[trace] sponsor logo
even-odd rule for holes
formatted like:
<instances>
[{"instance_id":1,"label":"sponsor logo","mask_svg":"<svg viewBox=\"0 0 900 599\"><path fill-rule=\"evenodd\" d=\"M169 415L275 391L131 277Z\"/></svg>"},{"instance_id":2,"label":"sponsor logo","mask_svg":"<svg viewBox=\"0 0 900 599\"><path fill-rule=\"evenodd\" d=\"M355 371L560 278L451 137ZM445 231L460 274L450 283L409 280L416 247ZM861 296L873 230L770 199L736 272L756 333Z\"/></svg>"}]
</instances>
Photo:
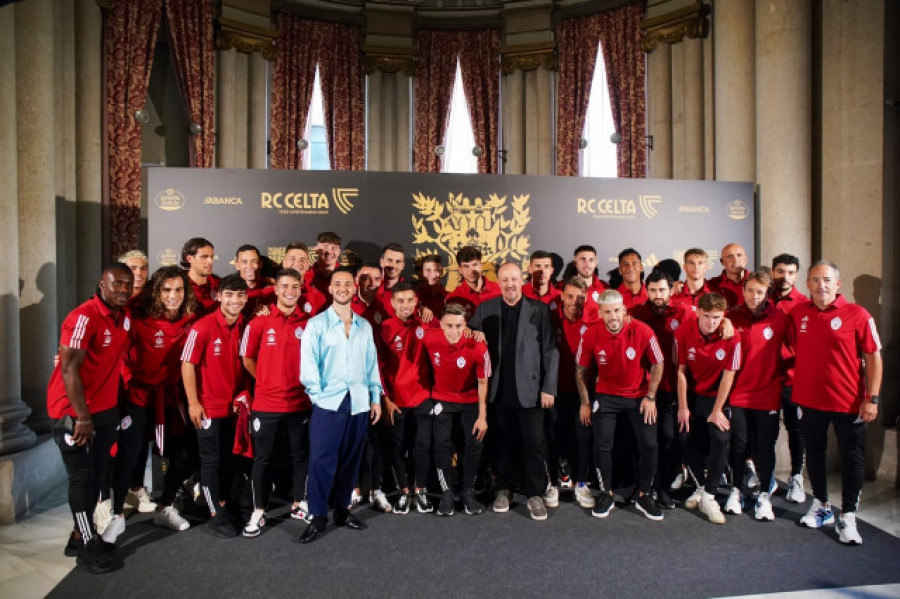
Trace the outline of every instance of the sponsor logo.
<instances>
[{"instance_id":1,"label":"sponsor logo","mask_svg":"<svg viewBox=\"0 0 900 599\"><path fill-rule=\"evenodd\" d=\"M398 351L398 352L402 351L404 346L403 343L402 336L398 335L394 337L393 343L396 351Z\"/></svg>"},{"instance_id":2,"label":"sponsor logo","mask_svg":"<svg viewBox=\"0 0 900 599\"><path fill-rule=\"evenodd\" d=\"M267 337L267 345L271 346L276 344L276 332L274 328L270 328L266 333Z\"/></svg>"},{"instance_id":3,"label":"sponsor logo","mask_svg":"<svg viewBox=\"0 0 900 599\"><path fill-rule=\"evenodd\" d=\"M830 322L831 329L836 331L840 329L842 325L842 320L838 317L834 317Z\"/></svg>"},{"instance_id":4,"label":"sponsor logo","mask_svg":"<svg viewBox=\"0 0 900 599\"><path fill-rule=\"evenodd\" d=\"M276 210L282 214L328 215L332 204L343 214L348 214L354 207L353 199L359 196L359 188L332 188L330 192L322 191L305 191L284 193L280 192L273 193L261 192L260 203L262 209Z\"/></svg>"},{"instance_id":5,"label":"sponsor logo","mask_svg":"<svg viewBox=\"0 0 900 599\"><path fill-rule=\"evenodd\" d=\"M626 356L629 360L633 360L636 356L636 352L632 347L628 347L626 351Z\"/></svg>"},{"instance_id":6,"label":"sponsor logo","mask_svg":"<svg viewBox=\"0 0 900 599\"><path fill-rule=\"evenodd\" d=\"M576 198L576 213L589 215L593 218L606 219L622 219L633 220L637 218L639 205L641 212L647 220L652 220L659 212L658 206L662 201L662 195L639 195L637 201L630 198Z\"/></svg>"},{"instance_id":7,"label":"sponsor logo","mask_svg":"<svg viewBox=\"0 0 900 599\"><path fill-rule=\"evenodd\" d=\"M457 359L456 363L459 369L465 368L466 362L465 358L461 356Z\"/></svg>"},{"instance_id":8,"label":"sponsor logo","mask_svg":"<svg viewBox=\"0 0 900 599\"><path fill-rule=\"evenodd\" d=\"M164 339L165 335L164 335L163 331L159 330L154 334L154 348L164 348Z\"/></svg>"},{"instance_id":9,"label":"sponsor logo","mask_svg":"<svg viewBox=\"0 0 900 599\"><path fill-rule=\"evenodd\" d=\"M687 214L709 214L710 210L709 206L703 205L679 205L678 209L678 213Z\"/></svg>"},{"instance_id":10,"label":"sponsor logo","mask_svg":"<svg viewBox=\"0 0 900 599\"><path fill-rule=\"evenodd\" d=\"M772 328L768 326L763 330L763 335L766 340L770 340L774 337L774 332Z\"/></svg>"},{"instance_id":11,"label":"sponsor logo","mask_svg":"<svg viewBox=\"0 0 900 599\"><path fill-rule=\"evenodd\" d=\"M203 203L205 205L214 205L218 206L231 205L242 205L243 203L241 197L228 197L210 196L206 196Z\"/></svg>"},{"instance_id":12,"label":"sponsor logo","mask_svg":"<svg viewBox=\"0 0 900 599\"><path fill-rule=\"evenodd\" d=\"M688 357L687 355L688 360L694 361L696 358L696 348L692 347L688 349Z\"/></svg>"},{"instance_id":13,"label":"sponsor logo","mask_svg":"<svg viewBox=\"0 0 900 599\"><path fill-rule=\"evenodd\" d=\"M715 354L716 358L720 361L724 360L726 353L723 349L718 349Z\"/></svg>"},{"instance_id":14,"label":"sponsor logo","mask_svg":"<svg viewBox=\"0 0 900 599\"><path fill-rule=\"evenodd\" d=\"M736 199L735 200L726 205L726 213L728 217L734 220L743 220L749 216L749 206L745 203Z\"/></svg>"},{"instance_id":15,"label":"sponsor logo","mask_svg":"<svg viewBox=\"0 0 900 599\"><path fill-rule=\"evenodd\" d=\"M658 210L657 206L662 202L662 197L658 195L641 195L639 198L639 202L642 212L647 219L651 220L658 214Z\"/></svg>"},{"instance_id":16,"label":"sponsor logo","mask_svg":"<svg viewBox=\"0 0 900 599\"><path fill-rule=\"evenodd\" d=\"M606 350L601 350L598 354L597 359L598 364L607 364L607 355L605 351Z\"/></svg>"},{"instance_id":17,"label":"sponsor logo","mask_svg":"<svg viewBox=\"0 0 900 599\"><path fill-rule=\"evenodd\" d=\"M185 198L182 193L172 188L168 188L156 194L154 201L157 207L164 211L175 211L181 209L185 204Z\"/></svg>"},{"instance_id":18,"label":"sponsor logo","mask_svg":"<svg viewBox=\"0 0 900 599\"><path fill-rule=\"evenodd\" d=\"M800 332L805 332L807 331L809 319L808 316L804 316L801 320L800 328Z\"/></svg>"},{"instance_id":19,"label":"sponsor logo","mask_svg":"<svg viewBox=\"0 0 900 599\"><path fill-rule=\"evenodd\" d=\"M112 336L110 331L109 329L105 329L104 333L104 340L103 347L107 347L111 344L112 340Z\"/></svg>"},{"instance_id":20,"label":"sponsor logo","mask_svg":"<svg viewBox=\"0 0 900 599\"><path fill-rule=\"evenodd\" d=\"M218 357L222 355L222 343L221 339L217 338L213 343L213 356Z\"/></svg>"},{"instance_id":21,"label":"sponsor logo","mask_svg":"<svg viewBox=\"0 0 900 599\"><path fill-rule=\"evenodd\" d=\"M179 261L179 254L174 250L170 248L166 248L157 254L157 260L159 264L165 266L169 266L176 265Z\"/></svg>"}]
</instances>

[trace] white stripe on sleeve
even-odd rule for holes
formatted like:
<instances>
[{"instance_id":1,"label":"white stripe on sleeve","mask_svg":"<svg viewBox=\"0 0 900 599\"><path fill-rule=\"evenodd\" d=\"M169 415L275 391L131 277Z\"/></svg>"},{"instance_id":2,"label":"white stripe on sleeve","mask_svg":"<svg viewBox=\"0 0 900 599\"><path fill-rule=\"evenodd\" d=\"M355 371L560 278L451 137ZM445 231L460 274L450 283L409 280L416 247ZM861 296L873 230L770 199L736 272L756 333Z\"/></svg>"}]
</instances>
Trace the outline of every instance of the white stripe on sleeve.
<instances>
[{"instance_id":1,"label":"white stripe on sleeve","mask_svg":"<svg viewBox=\"0 0 900 599\"><path fill-rule=\"evenodd\" d=\"M181 356L181 361L190 361L196 342L197 337L198 333L196 329L192 329L189 334L188 338L185 344L184 349Z\"/></svg>"},{"instance_id":2,"label":"white stripe on sleeve","mask_svg":"<svg viewBox=\"0 0 900 599\"><path fill-rule=\"evenodd\" d=\"M68 346L75 349L80 349L82 341L83 341L89 319L86 315L79 315L69 341Z\"/></svg>"}]
</instances>

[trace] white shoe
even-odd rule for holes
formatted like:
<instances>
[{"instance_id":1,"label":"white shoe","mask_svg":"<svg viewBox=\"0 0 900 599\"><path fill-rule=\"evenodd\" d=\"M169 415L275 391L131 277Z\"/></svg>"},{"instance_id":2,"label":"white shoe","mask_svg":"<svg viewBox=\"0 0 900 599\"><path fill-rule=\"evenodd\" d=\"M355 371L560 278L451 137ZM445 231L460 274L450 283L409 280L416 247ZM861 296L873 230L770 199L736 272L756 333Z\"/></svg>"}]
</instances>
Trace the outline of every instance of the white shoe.
<instances>
[{"instance_id":1,"label":"white shoe","mask_svg":"<svg viewBox=\"0 0 900 599\"><path fill-rule=\"evenodd\" d=\"M261 532L261 528L265 526L266 520L266 515L264 510L260 509L256 509L252 512L249 520L243 529L242 536L249 538L258 536Z\"/></svg>"},{"instance_id":2,"label":"white shoe","mask_svg":"<svg viewBox=\"0 0 900 599\"><path fill-rule=\"evenodd\" d=\"M575 496L576 500L582 508L590 509L594 507L596 503L596 501L588 485L584 482L579 482L575 488Z\"/></svg>"},{"instance_id":3,"label":"white shoe","mask_svg":"<svg viewBox=\"0 0 900 599\"><path fill-rule=\"evenodd\" d=\"M809 528L820 528L827 524L834 523L834 515L830 505L823 503L814 496L811 506L805 515L801 518L800 523Z\"/></svg>"},{"instance_id":4,"label":"white shoe","mask_svg":"<svg viewBox=\"0 0 900 599\"><path fill-rule=\"evenodd\" d=\"M357 488L352 491L350 504L347 507L351 509L357 506L362 500L361 494Z\"/></svg>"},{"instance_id":5,"label":"white shoe","mask_svg":"<svg viewBox=\"0 0 900 599\"><path fill-rule=\"evenodd\" d=\"M719 505L715 498L712 494L702 491L702 497L699 503L700 512L708 517L709 521L716 524L724 524L726 521L725 517L722 513Z\"/></svg>"},{"instance_id":6,"label":"white shoe","mask_svg":"<svg viewBox=\"0 0 900 599\"><path fill-rule=\"evenodd\" d=\"M739 515L742 513L743 499L740 489L736 487L734 487L731 492L725 506L725 512L730 514Z\"/></svg>"},{"instance_id":7,"label":"white shoe","mask_svg":"<svg viewBox=\"0 0 900 599\"><path fill-rule=\"evenodd\" d=\"M754 511L754 516L756 520L765 521L774 521L774 514L770 499L769 493L763 492L758 496Z\"/></svg>"},{"instance_id":8,"label":"white shoe","mask_svg":"<svg viewBox=\"0 0 900 599\"><path fill-rule=\"evenodd\" d=\"M170 528L175 531L183 531L190 528L190 523L182 517L176 508L172 506L166 506L155 512L153 519L153 524L157 526Z\"/></svg>"},{"instance_id":9,"label":"white shoe","mask_svg":"<svg viewBox=\"0 0 900 599\"><path fill-rule=\"evenodd\" d=\"M836 525L838 536L840 542L846 544L858 545L862 544L862 539L858 532L856 524L856 516L855 512L844 512L840 516Z\"/></svg>"},{"instance_id":10,"label":"white shoe","mask_svg":"<svg viewBox=\"0 0 900 599\"><path fill-rule=\"evenodd\" d=\"M136 491L129 490L125 499L125 504L141 513L150 513L156 511L157 505L151 498L145 487L141 487Z\"/></svg>"},{"instance_id":11,"label":"white shoe","mask_svg":"<svg viewBox=\"0 0 900 599\"><path fill-rule=\"evenodd\" d=\"M116 539L125 531L126 525L124 516L120 514L113 517L108 525L100 536L106 543L115 543Z\"/></svg>"},{"instance_id":12,"label":"white shoe","mask_svg":"<svg viewBox=\"0 0 900 599\"><path fill-rule=\"evenodd\" d=\"M555 486L549 485L546 490L543 497L546 507L550 508L554 508L558 507L559 503L559 489Z\"/></svg>"},{"instance_id":13,"label":"white shoe","mask_svg":"<svg viewBox=\"0 0 900 599\"><path fill-rule=\"evenodd\" d=\"M684 504L686 509L696 509L699 505L705 491L703 486L699 486L686 500Z\"/></svg>"},{"instance_id":14,"label":"white shoe","mask_svg":"<svg viewBox=\"0 0 900 599\"><path fill-rule=\"evenodd\" d=\"M387 513L392 513L392 507L385 494L380 488L370 491L369 501L373 504L381 511Z\"/></svg>"},{"instance_id":15,"label":"white shoe","mask_svg":"<svg viewBox=\"0 0 900 599\"><path fill-rule=\"evenodd\" d=\"M686 479L684 472L677 475L673 481L670 486L670 490L675 491L680 490L684 484Z\"/></svg>"},{"instance_id":16,"label":"white shoe","mask_svg":"<svg viewBox=\"0 0 900 599\"><path fill-rule=\"evenodd\" d=\"M804 503L806 500L806 494L804 488L804 483L802 474L796 474L791 476L788 482L788 490L785 497L788 502L797 503Z\"/></svg>"},{"instance_id":17,"label":"white shoe","mask_svg":"<svg viewBox=\"0 0 900 599\"><path fill-rule=\"evenodd\" d=\"M748 459L745 463L743 479L744 488L755 488L760 484L754 462Z\"/></svg>"},{"instance_id":18,"label":"white shoe","mask_svg":"<svg viewBox=\"0 0 900 599\"><path fill-rule=\"evenodd\" d=\"M93 518L96 530L101 535L109 525L113 517L111 499L106 499L108 500L98 502L95 509Z\"/></svg>"}]
</instances>

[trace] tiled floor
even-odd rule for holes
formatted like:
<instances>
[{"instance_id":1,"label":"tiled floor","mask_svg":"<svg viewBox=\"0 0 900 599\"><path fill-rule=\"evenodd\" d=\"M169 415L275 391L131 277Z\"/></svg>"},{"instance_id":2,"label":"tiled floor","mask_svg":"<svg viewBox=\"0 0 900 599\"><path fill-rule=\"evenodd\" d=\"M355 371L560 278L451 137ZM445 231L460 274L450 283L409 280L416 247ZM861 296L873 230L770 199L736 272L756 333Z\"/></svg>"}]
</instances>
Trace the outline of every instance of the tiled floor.
<instances>
[{"instance_id":1,"label":"tiled floor","mask_svg":"<svg viewBox=\"0 0 900 599\"><path fill-rule=\"evenodd\" d=\"M66 504L58 505L65 497L65 489L60 489L57 495L48 499L47 504L59 506L44 510L39 506L31 517L13 526L0 526L0 596L4 599L27 599L43 597L61 581L75 565L75 559L64 556L62 551L72 527L71 515ZM859 514L860 518L900 538L900 489L884 482L867 481ZM803 599L821 599L855 597L878 599L884 597L900 597L900 584L823 590L811 589L807 591L753 596L754 598ZM835 475L828 486L835 490L840 488L839 478Z\"/></svg>"}]
</instances>

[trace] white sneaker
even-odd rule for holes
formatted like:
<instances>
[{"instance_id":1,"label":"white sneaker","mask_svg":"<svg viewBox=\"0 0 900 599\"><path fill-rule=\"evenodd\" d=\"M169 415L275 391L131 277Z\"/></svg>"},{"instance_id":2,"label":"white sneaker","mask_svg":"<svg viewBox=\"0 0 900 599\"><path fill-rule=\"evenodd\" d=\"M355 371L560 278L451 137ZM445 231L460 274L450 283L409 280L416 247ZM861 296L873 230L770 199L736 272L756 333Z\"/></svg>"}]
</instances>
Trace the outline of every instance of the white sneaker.
<instances>
[{"instance_id":1,"label":"white sneaker","mask_svg":"<svg viewBox=\"0 0 900 599\"><path fill-rule=\"evenodd\" d=\"M109 525L113 517L111 499L106 499L108 500L98 502L95 509L93 518L96 530L101 535Z\"/></svg>"},{"instance_id":2,"label":"white sneaker","mask_svg":"<svg viewBox=\"0 0 900 599\"><path fill-rule=\"evenodd\" d=\"M575 496L576 500L582 508L590 509L594 507L596 503L596 501L588 485L584 482L579 482L575 488Z\"/></svg>"},{"instance_id":3,"label":"white sneaker","mask_svg":"<svg viewBox=\"0 0 900 599\"><path fill-rule=\"evenodd\" d=\"M756 520L765 521L774 521L774 514L770 499L769 493L763 492L758 496L754 511L754 516Z\"/></svg>"},{"instance_id":4,"label":"white sneaker","mask_svg":"<svg viewBox=\"0 0 900 599\"><path fill-rule=\"evenodd\" d=\"M555 486L549 485L546 490L543 497L546 507L550 508L554 508L558 507L559 503L559 489Z\"/></svg>"},{"instance_id":5,"label":"white sneaker","mask_svg":"<svg viewBox=\"0 0 900 599\"><path fill-rule=\"evenodd\" d=\"M840 542L846 544L858 545L862 544L862 539L858 532L856 522L856 516L855 512L844 512L840 516L836 525L838 536Z\"/></svg>"},{"instance_id":6,"label":"white sneaker","mask_svg":"<svg viewBox=\"0 0 900 599\"><path fill-rule=\"evenodd\" d=\"M686 479L684 472L682 472L677 475L673 481L670 486L670 490L675 491L680 490L684 484Z\"/></svg>"},{"instance_id":7,"label":"white sneaker","mask_svg":"<svg viewBox=\"0 0 900 599\"><path fill-rule=\"evenodd\" d=\"M806 494L804 488L804 483L802 474L796 474L791 476L788 482L788 490L785 497L788 502L797 503L804 503L806 500Z\"/></svg>"},{"instance_id":8,"label":"white sneaker","mask_svg":"<svg viewBox=\"0 0 900 599\"><path fill-rule=\"evenodd\" d=\"M382 512L388 513L392 513L392 507L385 494L381 489L375 489L370 492L369 500Z\"/></svg>"},{"instance_id":9,"label":"white sneaker","mask_svg":"<svg viewBox=\"0 0 900 599\"><path fill-rule=\"evenodd\" d=\"M125 504L131 508L136 510L141 513L150 513L156 511L157 505L151 498L145 487L142 487L136 491L129 490L125 499Z\"/></svg>"},{"instance_id":10,"label":"white sneaker","mask_svg":"<svg viewBox=\"0 0 900 599\"><path fill-rule=\"evenodd\" d=\"M686 500L684 505L686 509L696 509L699 505L705 491L704 486L699 486Z\"/></svg>"},{"instance_id":11,"label":"white sneaker","mask_svg":"<svg viewBox=\"0 0 900 599\"><path fill-rule=\"evenodd\" d=\"M175 531L183 531L190 528L190 523L182 517L176 508L172 506L166 506L155 512L153 519L153 524L157 526L170 528Z\"/></svg>"},{"instance_id":12,"label":"white sneaker","mask_svg":"<svg viewBox=\"0 0 900 599\"><path fill-rule=\"evenodd\" d=\"M350 504L347 507L351 509L357 506L362 501L362 497L360 492L357 488L352 491Z\"/></svg>"},{"instance_id":13,"label":"white sneaker","mask_svg":"<svg viewBox=\"0 0 900 599\"><path fill-rule=\"evenodd\" d=\"M814 497L811 505L808 511L800 520L801 524L809 528L820 528L827 524L834 523L834 515L830 505L822 503L821 501Z\"/></svg>"},{"instance_id":14,"label":"white sneaker","mask_svg":"<svg viewBox=\"0 0 900 599\"><path fill-rule=\"evenodd\" d=\"M730 514L739 515L742 513L743 499L740 489L736 487L734 487L731 492L725 506L725 512Z\"/></svg>"},{"instance_id":15,"label":"white sneaker","mask_svg":"<svg viewBox=\"0 0 900 599\"><path fill-rule=\"evenodd\" d=\"M256 509L252 512L249 520L243 529L242 536L249 538L258 536L261 532L261 528L265 526L266 520L266 515L264 510L260 509Z\"/></svg>"},{"instance_id":16,"label":"white sneaker","mask_svg":"<svg viewBox=\"0 0 900 599\"><path fill-rule=\"evenodd\" d=\"M702 493L702 497L699 503L700 512L708 517L709 521L716 524L724 524L726 520L714 495L713 495L704 491Z\"/></svg>"},{"instance_id":17,"label":"white sneaker","mask_svg":"<svg viewBox=\"0 0 900 599\"><path fill-rule=\"evenodd\" d=\"M745 463L743 479L744 488L755 488L760 484L754 462L748 459Z\"/></svg>"},{"instance_id":18,"label":"white sneaker","mask_svg":"<svg viewBox=\"0 0 900 599\"><path fill-rule=\"evenodd\" d=\"M126 525L124 516L120 514L112 517L110 522L101 535L102 540L108 543L115 543L116 539L125 531Z\"/></svg>"}]
</instances>

